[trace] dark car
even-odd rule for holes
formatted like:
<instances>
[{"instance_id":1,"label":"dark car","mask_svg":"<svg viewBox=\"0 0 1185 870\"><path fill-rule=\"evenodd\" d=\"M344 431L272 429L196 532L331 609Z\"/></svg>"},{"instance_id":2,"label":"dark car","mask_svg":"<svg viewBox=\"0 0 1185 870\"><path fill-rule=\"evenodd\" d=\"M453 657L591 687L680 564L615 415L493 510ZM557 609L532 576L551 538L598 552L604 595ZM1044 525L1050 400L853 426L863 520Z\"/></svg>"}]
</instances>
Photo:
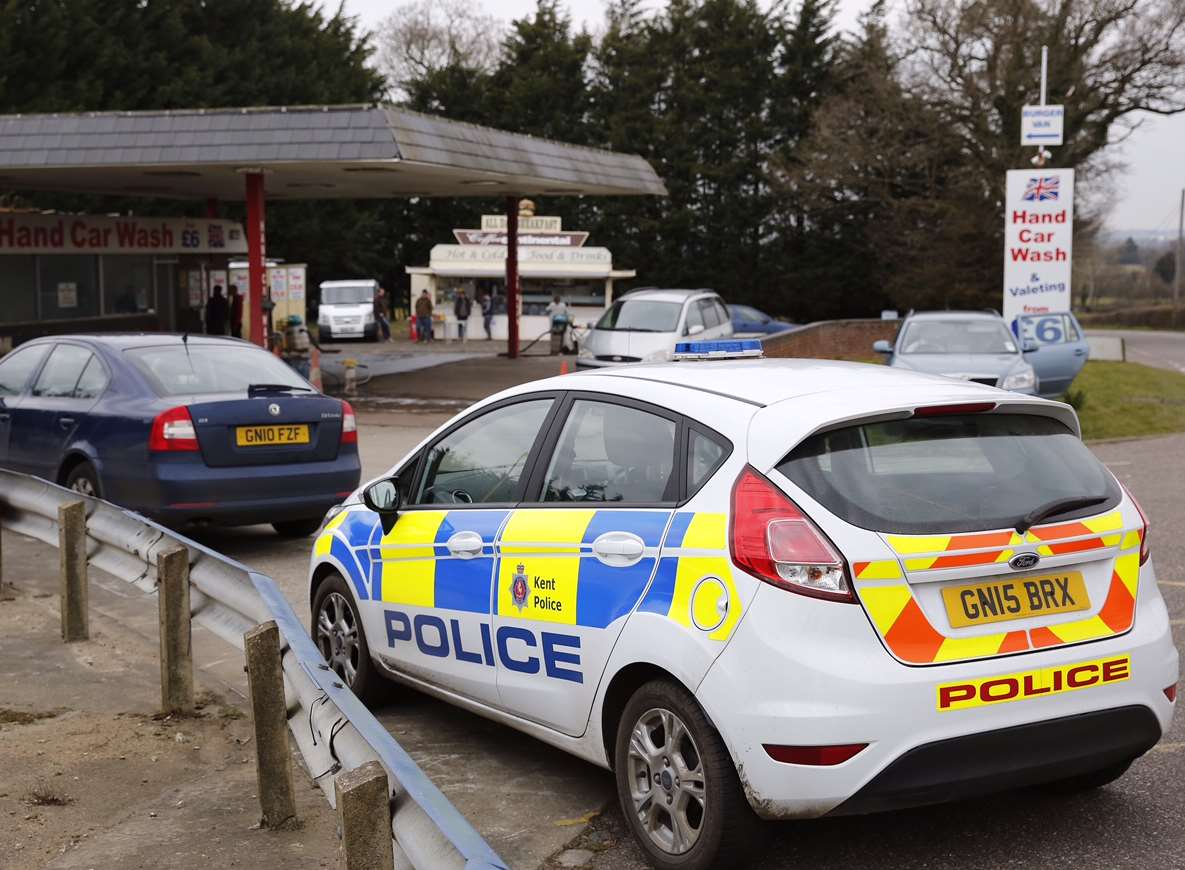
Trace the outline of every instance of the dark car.
<instances>
[{"instance_id":1,"label":"dark car","mask_svg":"<svg viewBox=\"0 0 1185 870\"><path fill-rule=\"evenodd\" d=\"M794 324L788 322L777 320L753 307L743 305L733 304L728 306L733 324L734 334L749 333L771 334L793 328Z\"/></svg>"},{"instance_id":2,"label":"dark car","mask_svg":"<svg viewBox=\"0 0 1185 870\"><path fill-rule=\"evenodd\" d=\"M175 527L190 524L242 525L267 522L284 536L303 536L315 530L327 509L352 492L361 480L356 421L350 404L321 394L278 358L247 342L225 338L163 334L110 334L45 337L27 343L0 359L0 464L113 502Z\"/></svg>"}]
</instances>

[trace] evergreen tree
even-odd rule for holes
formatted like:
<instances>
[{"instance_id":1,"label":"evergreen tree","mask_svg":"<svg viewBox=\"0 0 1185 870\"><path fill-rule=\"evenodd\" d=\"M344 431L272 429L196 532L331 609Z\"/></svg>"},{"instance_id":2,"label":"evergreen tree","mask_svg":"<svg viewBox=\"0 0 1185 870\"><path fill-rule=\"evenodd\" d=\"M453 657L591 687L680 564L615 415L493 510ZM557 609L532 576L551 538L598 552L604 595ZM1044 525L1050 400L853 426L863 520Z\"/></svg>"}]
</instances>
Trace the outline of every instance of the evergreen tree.
<instances>
[{"instance_id":1,"label":"evergreen tree","mask_svg":"<svg viewBox=\"0 0 1185 870\"><path fill-rule=\"evenodd\" d=\"M592 39L586 31L573 34L570 16L559 6L557 0L538 0L534 15L514 21L503 45L502 57L490 84L491 119L501 128L582 145L588 141L587 119L589 99L586 68L592 48Z\"/></svg>"}]
</instances>

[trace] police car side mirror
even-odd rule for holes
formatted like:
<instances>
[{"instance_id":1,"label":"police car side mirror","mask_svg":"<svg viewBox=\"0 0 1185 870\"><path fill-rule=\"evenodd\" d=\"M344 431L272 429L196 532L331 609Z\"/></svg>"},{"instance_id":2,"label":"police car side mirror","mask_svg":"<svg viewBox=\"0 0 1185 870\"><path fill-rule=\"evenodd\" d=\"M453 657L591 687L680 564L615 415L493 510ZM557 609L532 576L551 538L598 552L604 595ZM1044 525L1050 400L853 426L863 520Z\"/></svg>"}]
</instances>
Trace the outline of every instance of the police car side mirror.
<instances>
[{"instance_id":1,"label":"police car side mirror","mask_svg":"<svg viewBox=\"0 0 1185 870\"><path fill-rule=\"evenodd\" d=\"M685 334L689 336L694 336L702 333L705 329L704 325L700 324L689 325L685 331Z\"/></svg>"},{"instance_id":2,"label":"police car side mirror","mask_svg":"<svg viewBox=\"0 0 1185 870\"><path fill-rule=\"evenodd\" d=\"M1023 353L1031 353L1039 350L1040 346L1035 340L1029 339L1025 339L1022 345L1022 349Z\"/></svg>"},{"instance_id":3,"label":"police car side mirror","mask_svg":"<svg viewBox=\"0 0 1185 870\"><path fill-rule=\"evenodd\" d=\"M367 508L379 515L385 532L389 532L395 521L400 507L400 494L397 478L387 478L376 481L365 488L362 494L363 500Z\"/></svg>"},{"instance_id":4,"label":"police car side mirror","mask_svg":"<svg viewBox=\"0 0 1185 870\"><path fill-rule=\"evenodd\" d=\"M882 354L892 354L892 346L888 340L881 339L874 342L873 347L874 352Z\"/></svg>"}]
</instances>

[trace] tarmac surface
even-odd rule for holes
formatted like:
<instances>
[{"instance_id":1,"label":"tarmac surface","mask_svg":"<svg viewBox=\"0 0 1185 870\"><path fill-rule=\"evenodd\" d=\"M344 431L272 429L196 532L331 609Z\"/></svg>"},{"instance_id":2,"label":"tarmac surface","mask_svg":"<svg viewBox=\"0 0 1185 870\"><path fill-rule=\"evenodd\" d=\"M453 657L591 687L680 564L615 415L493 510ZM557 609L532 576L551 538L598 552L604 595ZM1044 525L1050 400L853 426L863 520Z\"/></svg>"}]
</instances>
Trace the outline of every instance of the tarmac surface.
<instances>
[{"instance_id":1,"label":"tarmac surface","mask_svg":"<svg viewBox=\"0 0 1185 870\"><path fill-rule=\"evenodd\" d=\"M1185 332L1175 331L1133 330L1093 330L1088 330L1089 335L1112 336L1122 337L1125 342L1127 360L1161 368L1165 368L1185 374Z\"/></svg>"}]
</instances>

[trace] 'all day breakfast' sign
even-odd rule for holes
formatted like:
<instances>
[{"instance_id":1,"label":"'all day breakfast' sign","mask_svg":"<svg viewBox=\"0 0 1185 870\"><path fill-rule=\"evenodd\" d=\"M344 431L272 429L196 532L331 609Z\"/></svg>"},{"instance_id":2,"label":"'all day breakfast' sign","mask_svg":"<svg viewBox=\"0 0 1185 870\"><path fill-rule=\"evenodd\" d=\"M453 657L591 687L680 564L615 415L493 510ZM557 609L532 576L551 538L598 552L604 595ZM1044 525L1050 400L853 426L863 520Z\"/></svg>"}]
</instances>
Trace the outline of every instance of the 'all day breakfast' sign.
<instances>
[{"instance_id":1,"label":"'all day breakfast' sign","mask_svg":"<svg viewBox=\"0 0 1185 870\"><path fill-rule=\"evenodd\" d=\"M217 219L126 217L14 213L0 216L0 254L186 254L245 254L247 250L244 231L237 222Z\"/></svg>"},{"instance_id":2,"label":"'all day breakfast' sign","mask_svg":"<svg viewBox=\"0 0 1185 870\"><path fill-rule=\"evenodd\" d=\"M1071 307L1071 283L1074 171L1069 169L1009 170L1006 183L1003 318L1016 331L1014 320L1021 315L1069 311Z\"/></svg>"}]
</instances>

